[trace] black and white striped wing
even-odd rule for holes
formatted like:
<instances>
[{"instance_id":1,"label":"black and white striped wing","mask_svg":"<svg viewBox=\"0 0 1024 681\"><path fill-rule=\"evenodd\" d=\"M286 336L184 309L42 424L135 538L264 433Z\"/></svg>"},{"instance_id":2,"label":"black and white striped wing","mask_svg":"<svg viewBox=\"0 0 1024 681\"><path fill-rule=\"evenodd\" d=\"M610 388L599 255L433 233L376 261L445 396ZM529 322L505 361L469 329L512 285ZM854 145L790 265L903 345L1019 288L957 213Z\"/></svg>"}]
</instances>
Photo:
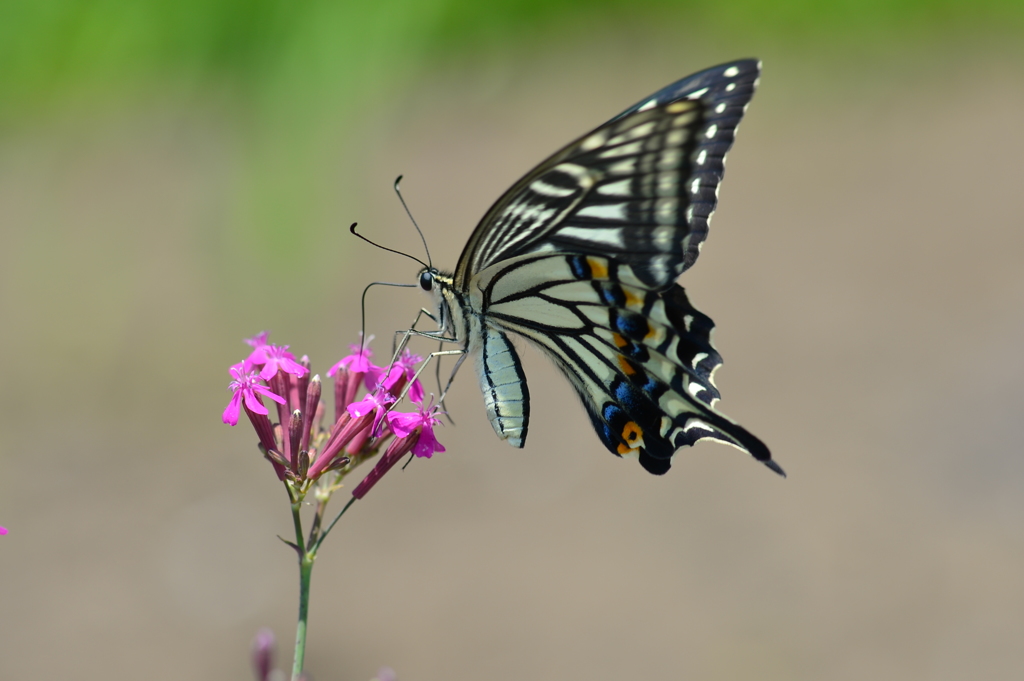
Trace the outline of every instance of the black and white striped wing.
<instances>
[{"instance_id":1,"label":"black and white striped wing","mask_svg":"<svg viewBox=\"0 0 1024 681\"><path fill-rule=\"evenodd\" d=\"M459 260L455 274L455 287L465 292L473 275L501 261L531 253L571 252L607 256L631 267L636 277L652 289L671 287L677 276L695 261L717 202L718 189L724 173L724 159L759 77L760 63L755 60L743 60L707 69L670 85L563 148L521 179L493 205L474 231Z\"/></svg>"},{"instance_id":2,"label":"black and white striped wing","mask_svg":"<svg viewBox=\"0 0 1024 681\"><path fill-rule=\"evenodd\" d=\"M712 320L691 306L682 287L675 285L660 292L638 277L631 266L611 258L579 254L519 256L490 267L473 280L487 332L483 344L482 381L491 421L499 435L522 447L529 414L525 378L505 332L515 333L532 341L551 357L575 387L603 444L618 456L636 456L645 469L657 475L667 472L676 449L709 437L736 446L781 474L764 443L714 408L719 395L712 378L722 359L711 343ZM495 355L495 371L490 373L489 352Z\"/></svg>"}]
</instances>

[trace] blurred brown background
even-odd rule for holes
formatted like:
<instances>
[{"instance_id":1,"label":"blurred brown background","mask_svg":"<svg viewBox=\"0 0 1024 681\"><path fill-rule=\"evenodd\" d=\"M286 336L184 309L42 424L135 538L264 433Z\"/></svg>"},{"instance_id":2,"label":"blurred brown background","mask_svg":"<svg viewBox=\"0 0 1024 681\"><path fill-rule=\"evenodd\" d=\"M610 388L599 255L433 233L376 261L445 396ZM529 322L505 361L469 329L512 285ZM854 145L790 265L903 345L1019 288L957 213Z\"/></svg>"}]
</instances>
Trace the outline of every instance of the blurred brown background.
<instances>
[{"instance_id":1,"label":"blurred brown background","mask_svg":"<svg viewBox=\"0 0 1024 681\"><path fill-rule=\"evenodd\" d=\"M397 174L438 264L451 267L475 222L502 190L557 147L676 78L727 59L755 55L766 60L762 82L735 146L708 245L683 282L696 306L716 320L723 410L766 441L791 477L783 481L730 448L706 444L680 454L664 479L604 452L569 388L534 352L526 357L535 413L527 449L513 451L491 433L471 371L461 374L448 405L458 424L439 433L449 452L392 473L338 525L315 568L308 667L316 679L368 679L386 663L405 681L453 679L1012 679L1024 672L1024 432L1023 126L1022 9L1006 4L849 3L823 12L805 3L747 1L711 9L691 3L498 3L487 12L459 2L310 5L211 3L126 13L127 3L51 3L54 14L9 7L1 17L0 184L0 523L11 531L0 539L0 679L249 679L248 643L261 625L276 630L285 667L294 633L297 574L293 554L274 537L291 532L286 497L247 428L221 425L228 366L247 354L241 340L265 328L324 373L357 337L360 289L370 280L414 281L416 265L365 245L346 234L352 220L375 240L419 254L417 240L391 189ZM380 351L427 300L418 291L372 291L367 323Z\"/></svg>"}]
</instances>

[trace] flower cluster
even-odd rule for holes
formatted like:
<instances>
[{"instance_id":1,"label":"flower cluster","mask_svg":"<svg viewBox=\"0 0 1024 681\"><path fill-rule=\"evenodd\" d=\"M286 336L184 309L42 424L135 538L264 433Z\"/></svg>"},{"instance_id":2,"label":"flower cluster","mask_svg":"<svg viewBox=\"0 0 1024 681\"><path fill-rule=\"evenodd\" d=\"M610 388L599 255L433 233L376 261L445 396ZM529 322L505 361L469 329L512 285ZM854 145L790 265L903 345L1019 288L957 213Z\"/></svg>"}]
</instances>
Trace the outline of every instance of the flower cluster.
<instances>
[{"instance_id":1,"label":"flower cluster","mask_svg":"<svg viewBox=\"0 0 1024 681\"><path fill-rule=\"evenodd\" d=\"M245 341L254 349L244 361L230 368L232 397L221 418L233 427L244 410L257 434L261 451L274 467L279 478L303 491L325 474L335 472L331 488L360 463L376 455L387 444L383 455L368 476L352 492L360 500L379 479L407 454L429 458L435 452L445 452L432 430L439 423L437 407L423 404L424 390L416 376L416 367L423 359L405 349L388 367L374 366L370 349L363 343L351 346L352 353L335 364L326 374L334 381L334 414L329 427L324 426L321 377L311 376L308 356L297 360L286 346L271 345L265 332ZM415 408L410 414L396 411L394 407L406 396ZM277 423L272 423L264 397L276 403Z\"/></svg>"}]
</instances>

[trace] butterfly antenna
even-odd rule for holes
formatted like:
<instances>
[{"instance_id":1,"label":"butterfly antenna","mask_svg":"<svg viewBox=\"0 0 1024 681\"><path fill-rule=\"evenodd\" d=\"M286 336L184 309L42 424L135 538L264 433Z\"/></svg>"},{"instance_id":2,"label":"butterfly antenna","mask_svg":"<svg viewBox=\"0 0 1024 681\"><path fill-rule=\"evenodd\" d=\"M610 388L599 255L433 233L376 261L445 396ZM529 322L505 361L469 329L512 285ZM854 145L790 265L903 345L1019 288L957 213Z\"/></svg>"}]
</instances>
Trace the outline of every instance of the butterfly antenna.
<instances>
[{"instance_id":1,"label":"butterfly antenna","mask_svg":"<svg viewBox=\"0 0 1024 681\"><path fill-rule=\"evenodd\" d=\"M426 268L431 268L430 264L426 263L412 255L393 249L381 245L369 239L356 231L357 223L353 223L350 227L350 233L351 233L364 241L382 250L400 255L412 259L421 265ZM378 283L388 285L383 282L375 282ZM394 286L398 284L390 284ZM407 285L411 287L415 285Z\"/></svg>"},{"instance_id":2,"label":"butterfly antenna","mask_svg":"<svg viewBox=\"0 0 1024 681\"><path fill-rule=\"evenodd\" d=\"M361 355L364 348L365 341L366 315L366 297L370 288L374 286L386 286L412 288L418 286L415 284L407 284L387 282L372 282L364 288L361 297L361 320L360 343L360 349L359 354ZM353 223L353 234L355 225Z\"/></svg>"},{"instance_id":3,"label":"butterfly antenna","mask_svg":"<svg viewBox=\"0 0 1024 681\"><path fill-rule=\"evenodd\" d=\"M424 247L428 260L428 266L432 268L432 261L425 237L414 218L400 190L400 183L404 176L400 175L396 179L394 185L394 189L402 205L420 237Z\"/></svg>"}]
</instances>

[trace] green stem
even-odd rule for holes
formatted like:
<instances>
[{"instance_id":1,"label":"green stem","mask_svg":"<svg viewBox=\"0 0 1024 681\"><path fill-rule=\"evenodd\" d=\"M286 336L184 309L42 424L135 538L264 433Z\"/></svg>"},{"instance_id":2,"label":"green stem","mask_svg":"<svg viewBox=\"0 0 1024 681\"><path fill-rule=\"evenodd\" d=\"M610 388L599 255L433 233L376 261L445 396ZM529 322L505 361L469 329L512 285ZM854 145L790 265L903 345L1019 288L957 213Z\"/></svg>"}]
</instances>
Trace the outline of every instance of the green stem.
<instances>
[{"instance_id":1,"label":"green stem","mask_svg":"<svg viewBox=\"0 0 1024 681\"><path fill-rule=\"evenodd\" d=\"M342 516L352 505L356 501L356 497L352 497L341 510L312 546L310 551L314 556L328 534Z\"/></svg>"},{"instance_id":2,"label":"green stem","mask_svg":"<svg viewBox=\"0 0 1024 681\"><path fill-rule=\"evenodd\" d=\"M308 551L303 534L301 514L302 502L302 497L293 490L291 486L286 484L290 500L296 539L297 550L300 560L300 590L299 611L292 677L292 681L298 681L302 674L304 663L308 618L311 573L316 553Z\"/></svg>"},{"instance_id":3,"label":"green stem","mask_svg":"<svg viewBox=\"0 0 1024 681\"><path fill-rule=\"evenodd\" d=\"M355 497L351 498L325 530L317 536L326 504L325 502L318 503L317 513L308 543L304 540L300 513L302 505L301 496L293 492L292 488L288 487L296 536L296 542L300 559L300 590L299 613L296 634L296 639L292 677L292 681L299 681L303 672L308 622L311 573L318 549L328 534L340 518L355 501Z\"/></svg>"},{"instance_id":4,"label":"green stem","mask_svg":"<svg viewBox=\"0 0 1024 681\"><path fill-rule=\"evenodd\" d=\"M292 681L299 681L302 675L304 663L308 617L311 573L315 556L304 554L300 562L300 591L299 614L296 635L296 641L292 677Z\"/></svg>"},{"instance_id":5,"label":"green stem","mask_svg":"<svg viewBox=\"0 0 1024 681\"><path fill-rule=\"evenodd\" d=\"M316 541L319 533L326 508L327 501L318 501L316 510L307 541L308 546L316 547L317 545Z\"/></svg>"},{"instance_id":6,"label":"green stem","mask_svg":"<svg viewBox=\"0 0 1024 681\"><path fill-rule=\"evenodd\" d=\"M291 506L293 521L296 537L296 542L300 556L306 556L306 546L302 532L301 511L302 501L293 500Z\"/></svg>"}]
</instances>

